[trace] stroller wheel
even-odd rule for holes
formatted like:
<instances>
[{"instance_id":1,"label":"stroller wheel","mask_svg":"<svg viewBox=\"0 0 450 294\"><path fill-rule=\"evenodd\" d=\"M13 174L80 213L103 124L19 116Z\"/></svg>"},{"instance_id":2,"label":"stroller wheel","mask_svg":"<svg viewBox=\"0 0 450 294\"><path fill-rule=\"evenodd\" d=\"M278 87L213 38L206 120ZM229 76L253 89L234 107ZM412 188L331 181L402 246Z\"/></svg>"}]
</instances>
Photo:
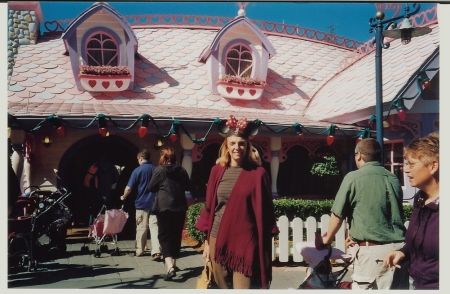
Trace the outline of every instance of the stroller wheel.
<instances>
[{"instance_id":1,"label":"stroller wheel","mask_svg":"<svg viewBox=\"0 0 450 294\"><path fill-rule=\"evenodd\" d=\"M110 254L113 256L119 256L120 254L120 249L119 248L115 248L113 252Z\"/></svg>"},{"instance_id":2,"label":"stroller wheel","mask_svg":"<svg viewBox=\"0 0 450 294\"><path fill-rule=\"evenodd\" d=\"M30 261L29 256L25 255L21 256L21 257L18 263L19 263L19 266L23 266L24 267L29 265Z\"/></svg>"},{"instance_id":3,"label":"stroller wheel","mask_svg":"<svg viewBox=\"0 0 450 294\"><path fill-rule=\"evenodd\" d=\"M67 252L67 245L65 244L60 245L58 247L59 253L63 255L64 254Z\"/></svg>"},{"instance_id":4,"label":"stroller wheel","mask_svg":"<svg viewBox=\"0 0 450 294\"><path fill-rule=\"evenodd\" d=\"M84 253L88 253L89 251L89 247L85 245L81 247L81 252Z\"/></svg>"},{"instance_id":5,"label":"stroller wheel","mask_svg":"<svg viewBox=\"0 0 450 294\"><path fill-rule=\"evenodd\" d=\"M108 249L108 246L106 245L101 245L100 247L100 251L104 253L106 253Z\"/></svg>"},{"instance_id":6,"label":"stroller wheel","mask_svg":"<svg viewBox=\"0 0 450 294\"><path fill-rule=\"evenodd\" d=\"M30 260L27 267L27 271L30 272L33 270L34 271L36 271L37 267L37 261L32 261Z\"/></svg>"},{"instance_id":7,"label":"stroller wheel","mask_svg":"<svg viewBox=\"0 0 450 294\"><path fill-rule=\"evenodd\" d=\"M95 257L97 258L101 256L101 252L100 249L97 249L94 254L94 258Z\"/></svg>"},{"instance_id":8,"label":"stroller wheel","mask_svg":"<svg viewBox=\"0 0 450 294\"><path fill-rule=\"evenodd\" d=\"M58 247L51 247L48 251L48 255L51 260L53 260L58 259L59 255L59 251Z\"/></svg>"}]
</instances>

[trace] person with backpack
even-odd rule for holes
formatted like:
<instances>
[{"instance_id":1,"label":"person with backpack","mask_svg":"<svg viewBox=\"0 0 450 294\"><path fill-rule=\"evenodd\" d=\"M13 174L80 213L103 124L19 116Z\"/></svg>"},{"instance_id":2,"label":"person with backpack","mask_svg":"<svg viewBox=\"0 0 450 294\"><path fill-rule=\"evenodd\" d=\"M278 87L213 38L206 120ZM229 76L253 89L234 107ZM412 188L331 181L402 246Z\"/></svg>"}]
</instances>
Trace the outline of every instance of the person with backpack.
<instances>
[{"instance_id":1,"label":"person with backpack","mask_svg":"<svg viewBox=\"0 0 450 294\"><path fill-rule=\"evenodd\" d=\"M181 166L177 164L174 148L168 147L160 149L160 155L159 164L156 168L153 176L148 186L148 190L156 193L156 196L153 210L157 217L159 226L158 238L161 244L165 264L167 268L167 272L163 280L169 281L176 276L177 267L176 262L180 255L182 235L188 206L185 193L189 188L189 176L186 170Z\"/></svg>"}]
</instances>

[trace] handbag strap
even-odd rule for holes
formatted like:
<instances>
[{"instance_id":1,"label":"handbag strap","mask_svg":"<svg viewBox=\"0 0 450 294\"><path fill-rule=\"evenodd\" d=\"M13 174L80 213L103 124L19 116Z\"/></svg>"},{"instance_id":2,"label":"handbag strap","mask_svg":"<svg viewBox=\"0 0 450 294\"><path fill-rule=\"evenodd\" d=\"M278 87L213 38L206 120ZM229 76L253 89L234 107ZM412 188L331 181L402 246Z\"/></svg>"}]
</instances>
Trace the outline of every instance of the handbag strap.
<instances>
[{"instance_id":1,"label":"handbag strap","mask_svg":"<svg viewBox=\"0 0 450 294\"><path fill-rule=\"evenodd\" d=\"M210 260L208 260L205 265L205 269L207 270L208 276L208 280L211 281L212 275L212 264Z\"/></svg>"}]
</instances>

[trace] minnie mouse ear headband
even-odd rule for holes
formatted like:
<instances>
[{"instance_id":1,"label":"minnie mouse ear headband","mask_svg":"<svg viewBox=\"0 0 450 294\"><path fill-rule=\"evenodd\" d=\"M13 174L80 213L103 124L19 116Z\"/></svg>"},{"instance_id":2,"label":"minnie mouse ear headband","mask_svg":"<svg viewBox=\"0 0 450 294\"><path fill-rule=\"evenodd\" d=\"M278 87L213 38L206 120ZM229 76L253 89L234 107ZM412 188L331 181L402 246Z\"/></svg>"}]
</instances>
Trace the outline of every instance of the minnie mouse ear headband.
<instances>
[{"instance_id":1,"label":"minnie mouse ear headband","mask_svg":"<svg viewBox=\"0 0 450 294\"><path fill-rule=\"evenodd\" d=\"M258 125L254 122L248 122L246 118L244 117L238 120L231 114L227 121L223 120L219 123L218 128L219 132L223 137L236 136L242 137L247 139L251 136L255 136L258 132Z\"/></svg>"}]
</instances>

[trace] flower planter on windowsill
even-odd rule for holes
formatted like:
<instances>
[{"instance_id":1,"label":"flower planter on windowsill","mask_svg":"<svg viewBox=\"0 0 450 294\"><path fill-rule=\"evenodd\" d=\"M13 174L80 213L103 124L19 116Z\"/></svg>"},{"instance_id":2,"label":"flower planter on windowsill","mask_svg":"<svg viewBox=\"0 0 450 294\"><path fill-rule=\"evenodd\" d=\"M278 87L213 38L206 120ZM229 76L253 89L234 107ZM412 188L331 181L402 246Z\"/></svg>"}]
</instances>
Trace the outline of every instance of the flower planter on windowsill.
<instances>
[{"instance_id":1,"label":"flower planter on windowsill","mask_svg":"<svg viewBox=\"0 0 450 294\"><path fill-rule=\"evenodd\" d=\"M219 81L216 82L218 91L221 96L225 98L235 99L250 100L256 100L260 98L264 89L265 85L257 85L241 84Z\"/></svg>"},{"instance_id":2,"label":"flower planter on windowsill","mask_svg":"<svg viewBox=\"0 0 450 294\"><path fill-rule=\"evenodd\" d=\"M103 76L99 75L83 74L79 74L78 76L80 80L82 86L86 91L101 92L113 92L124 91L129 87L132 75L107 75Z\"/></svg>"}]
</instances>

